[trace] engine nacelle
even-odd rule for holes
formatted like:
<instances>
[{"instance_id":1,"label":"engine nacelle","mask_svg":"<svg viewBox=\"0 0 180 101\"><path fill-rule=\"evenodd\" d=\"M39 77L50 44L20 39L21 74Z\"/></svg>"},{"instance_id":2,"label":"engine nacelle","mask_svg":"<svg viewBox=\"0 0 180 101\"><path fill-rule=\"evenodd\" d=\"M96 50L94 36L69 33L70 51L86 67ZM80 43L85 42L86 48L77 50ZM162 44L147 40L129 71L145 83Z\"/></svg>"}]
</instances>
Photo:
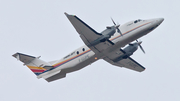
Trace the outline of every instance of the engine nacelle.
<instances>
[{"instance_id":1,"label":"engine nacelle","mask_svg":"<svg viewBox=\"0 0 180 101\"><path fill-rule=\"evenodd\" d=\"M133 54L138 48L138 43L133 43L135 44L128 44L130 45L123 49L124 53L125 51L126 58L132 55L133 55Z\"/></svg>"},{"instance_id":2,"label":"engine nacelle","mask_svg":"<svg viewBox=\"0 0 180 101\"><path fill-rule=\"evenodd\" d=\"M113 61L115 62L119 61L123 59L127 59L129 56L133 55L133 54L138 48L138 43L134 43L132 44L128 44L130 45L123 49L123 50L125 53L121 56L117 58L114 60Z\"/></svg>"},{"instance_id":3,"label":"engine nacelle","mask_svg":"<svg viewBox=\"0 0 180 101\"><path fill-rule=\"evenodd\" d=\"M101 36L101 37L98 38L92 42L91 43L92 46L96 45L102 42L108 41L112 44L115 44L108 40L112 37L110 36L113 36L115 34L116 30L117 29L113 26L111 27L107 27L106 31L105 29L101 34L100 32Z\"/></svg>"}]
</instances>

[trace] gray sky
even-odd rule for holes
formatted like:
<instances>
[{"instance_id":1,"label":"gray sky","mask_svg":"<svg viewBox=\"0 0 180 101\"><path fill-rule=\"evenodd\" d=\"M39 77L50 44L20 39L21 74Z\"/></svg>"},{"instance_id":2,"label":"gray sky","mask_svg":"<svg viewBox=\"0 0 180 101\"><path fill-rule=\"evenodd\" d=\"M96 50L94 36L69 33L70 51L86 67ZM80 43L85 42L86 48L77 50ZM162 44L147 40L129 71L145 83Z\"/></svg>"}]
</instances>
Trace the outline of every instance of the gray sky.
<instances>
[{"instance_id":1,"label":"gray sky","mask_svg":"<svg viewBox=\"0 0 180 101\"><path fill-rule=\"evenodd\" d=\"M1 37L0 42L0 62L1 66L0 73L0 101L180 101L180 83L179 79L180 67L178 64L180 59L179 52L180 52L179 43L180 43L179 36L179 20L180 16L179 12L180 8L178 0L135 0L137 1L129 0L110 0L106 1L102 0L91 0L87 1L83 0L22 0L0 0L0 33ZM136 51L132 57L147 68L144 72L140 73L130 70L113 66L102 60L96 62L79 71L68 74L66 78L49 83L42 79L37 79L35 75L26 67L20 62L13 58L12 54L19 52L35 56L42 56L41 59L48 61L59 59L76 49L84 44L73 27L64 14L64 12L76 15L100 33L106 26L113 25L110 18L111 16L117 22L123 24L131 20L140 19L146 19L163 17L165 20L159 27L152 32L140 39L143 41L142 45L146 52L145 56L140 49Z\"/></svg>"}]
</instances>

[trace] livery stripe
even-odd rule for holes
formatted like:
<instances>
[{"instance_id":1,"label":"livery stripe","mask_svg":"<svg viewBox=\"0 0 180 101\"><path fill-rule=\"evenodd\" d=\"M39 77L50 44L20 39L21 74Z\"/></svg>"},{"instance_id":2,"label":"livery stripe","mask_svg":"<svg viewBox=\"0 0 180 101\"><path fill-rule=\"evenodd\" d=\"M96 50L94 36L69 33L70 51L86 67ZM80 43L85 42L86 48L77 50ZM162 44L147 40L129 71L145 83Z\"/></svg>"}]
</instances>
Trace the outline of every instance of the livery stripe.
<instances>
[{"instance_id":1,"label":"livery stripe","mask_svg":"<svg viewBox=\"0 0 180 101\"><path fill-rule=\"evenodd\" d=\"M66 60L62 62L58 63L54 65L53 64L54 68L55 68L59 66L72 60L90 51L92 51L90 49L78 55L76 55L76 56Z\"/></svg>"},{"instance_id":2,"label":"livery stripe","mask_svg":"<svg viewBox=\"0 0 180 101\"><path fill-rule=\"evenodd\" d=\"M43 73L35 73L35 75L39 75Z\"/></svg>"},{"instance_id":3,"label":"livery stripe","mask_svg":"<svg viewBox=\"0 0 180 101\"><path fill-rule=\"evenodd\" d=\"M26 66L30 69L36 69L43 70L47 70L45 68L41 67L30 66Z\"/></svg>"},{"instance_id":4,"label":"livery stripe","mask_svg":"<svg viewBox=\"0 0 180 101\"><path fill-rule=\"evenodd\" d=\"M46 71L46 69L42 67L29 66L26 66L34 73L36 74L34 75L39 75L45 71Z\"/></svg>"},{"instance_id":5,"label":"livery stripe","mask_svg":"<svg viewBox=\"0 0 180 101\"><path fill-rule=\"evenodd\" d=\"M45 71L46 70L41 70L31 69L31 71L37 73L41 73Z\"/></svg>"}]
</instances>

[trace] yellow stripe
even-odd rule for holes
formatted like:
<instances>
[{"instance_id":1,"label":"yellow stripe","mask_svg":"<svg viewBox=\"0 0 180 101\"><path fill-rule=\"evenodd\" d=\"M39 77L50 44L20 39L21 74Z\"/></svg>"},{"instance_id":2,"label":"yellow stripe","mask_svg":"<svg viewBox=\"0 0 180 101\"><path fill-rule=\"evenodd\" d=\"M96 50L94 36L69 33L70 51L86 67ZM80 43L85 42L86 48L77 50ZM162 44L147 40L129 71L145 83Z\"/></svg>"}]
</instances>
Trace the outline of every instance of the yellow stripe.
<instances>
[{"instance_id":1,"label":"yellow stripe","mask_svg":"<svg viewBox=\"0 0 180 101\"><path fill-rule=\"evenodd\" d=\"M26 66L30 69L34 69L43 70L47 70L45 68L41 67L29 66L28 65Z\"/></svg>"}]
</instances>

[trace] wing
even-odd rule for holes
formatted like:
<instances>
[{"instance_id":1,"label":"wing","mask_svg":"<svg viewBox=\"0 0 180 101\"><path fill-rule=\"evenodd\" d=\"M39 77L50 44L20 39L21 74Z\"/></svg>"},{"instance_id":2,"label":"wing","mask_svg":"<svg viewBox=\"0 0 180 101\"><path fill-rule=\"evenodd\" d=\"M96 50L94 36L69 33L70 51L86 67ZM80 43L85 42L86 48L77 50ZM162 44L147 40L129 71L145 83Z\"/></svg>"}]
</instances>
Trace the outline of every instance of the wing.
<instances>
[{"instance_id":1,"label":"wing","mask_svg":"<svg viewBox=\"0 0 180 101\"><path fill-rule=\"evenodd\" d=\"M76 16L74 15L70 15L66 13L65 14L76 30L79 34L84 43L93 51L96 53L101 52L105 50L109 47L112 46L113 43L109 40L100 43L95 45L90 45L93 43L90 43L96 40L101 37L102 34L101 34L97 32L89 26Z\"/></svg>"},{"instance_id":2,"label":"wing","mask_svg":"<svg viewBox=\"0 0 180 101\"><path fill-rule=\"evenodd\" d=\"M103 59L111 64L116 66L123 67L136 71L141 72L145 70L145 68L140 64L134 60L130 57L125 58L123 57L127 57L125 55L125 53L121 48L119 52L119 49L118 51L114 51L110 53L104 58Z\"/></svg>"}]
</instances>

